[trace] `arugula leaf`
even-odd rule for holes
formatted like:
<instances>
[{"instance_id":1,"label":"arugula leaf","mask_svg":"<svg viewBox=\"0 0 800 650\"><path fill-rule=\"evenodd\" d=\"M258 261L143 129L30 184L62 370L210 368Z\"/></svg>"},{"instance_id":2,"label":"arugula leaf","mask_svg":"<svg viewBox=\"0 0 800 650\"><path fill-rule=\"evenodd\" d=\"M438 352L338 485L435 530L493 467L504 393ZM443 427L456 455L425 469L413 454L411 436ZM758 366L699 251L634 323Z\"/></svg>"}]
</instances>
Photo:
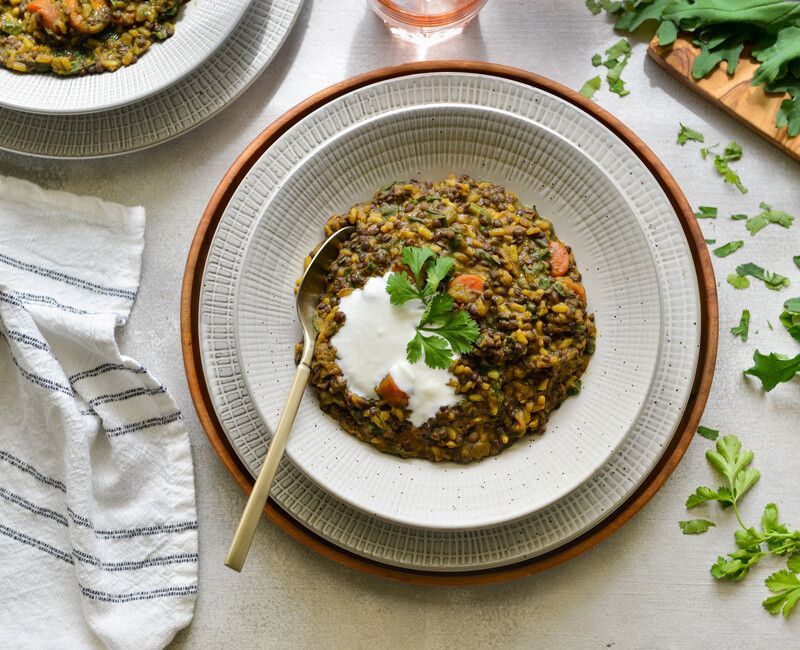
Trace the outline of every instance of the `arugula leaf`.
<instances>
[{"instance_id":1,"label":"arugula leaf","mask_svg":"<svg viewBox=\"0 0 800 650\"><path fill-rule=\"evenodd\" d=\"M767 598L762 603L765 609L774 615L782 612L784 617L788 617L791 612L800 598L800 578L793 572L789 570L783 570L772 574L766 579L765 583L768 589L776 595Z\"/></svg>"},{"instance_id":2,"label":"arugula leaf","mask_svg":"<svg viewBox=\"0 0 800 650\"><path fill-rule=\"evenodd\" d=\"M663 20L656 31L656 35L658 38L659 45L663 47L670 45L675 41L678 35L678 30L676 26L673 22L667 20Z\"/></svg>"},{"instance_id":3,"label":"arugula leaf","mask_svg":"<svg viewBox=\"0 0 800 650\"><path fill-rule=\"evenodd\" d=\"M800 370L800 354L793 358L788 358L783 355L773 353L765 355L756 350L753 356L754 366L744 371L744 374L755 376L762 382L763 389L768 393L778 385L776 384L791 381Z\"/></svg>"},{"instance_id":4,"label":"arugula leaf","mask_svg":"<svg viewBox=\"0 0 800 650\"><path fill-rule=\"evenodd\" d=\"M783 100L776 115L776 126L779 128L787 127L787 133L789 137L794 137L800 134L800 92L797 95L791 98Z\"/></svg>"},{"instance_id":5,"label":"arugula leaf","mask_svg":"<svg viewBox=\"0 0 800 650\"><path fill-rule=\"evenodd\" d=\"M732 273L727 276L727 282L737 289L745 289L750 286L750 282L747 278L737 274L738 273Z\"/></svg>"},{"instance_id":6,"label":"arugula leaf","mask_svg":"<svg viewBox=\"0 0 800 650\"><path fill-rule=\"evenodd\" d=\"M739 325L731 328L730 331L734 336L739 336L743 342L746 342L748 337L749 331L750 313L748 309L744 309L740 319Z\"/></svg>"},{"instance_id":7,"label":"arugula leaf","mask_svg":"<svg viewBox=\"0 0 800 650\"><path fill-rule=\"evenodd\" d=\"M680 129L677 138L677 144L683 146L688 141L704 142L704 135L701 133L686 126L682 123L679 123Z\"/></svg>"},{"instance_id":8,"label":"arugula leaf","mask_svg":"<svg viewBox=\"0 0 800 650\"><path fill-rule=\"evenodd\" d=\"M585 3L586 6L592 14L597 15L602 11L602 6L598 0L586 0Z\"/></svg>"},{"instance_id":9,"label":"arugula leaf","mask_svg":"<svg viewBox=\"0 0 800 650\"><path fill-rule=\"evenodd\" d=\"M703 437L710 440L715 441L718 439L719 431L701 425L697 427L697 433Z\"/></svg>"},{"instance_id":10,"label":"arugula leaf","mask_svg":"<svg viewBox=\"0 0 800 650\"><path fill-rule=\"evenodd\" d=\"M779 210L774 210L767 204L761 201L760 205L762 212L755 216L748 219L746 223L746 228L753 236L769 224L778 224L788 229L792 224L794 217L786 212Z\"/></svg>"},{"instance_id":11,"label":"arugula leaf","mask_svg":"<svg viewBox=\"0 0 800 650\"><path fill-rule=\"evenodd\" d=\"M584 84L579 91L580 94L588 99L592 99L596 91L600 89L601 83L601 76L595 76L584 83Z\"/></svg>"},{"instance_id":12,"label":"arugula leaf","mask_svg":"<svg viewBox=\"0 0 800 650\"><path fill-rule=\"evenodd\" d=\"M753 48L752 53L758 61L762 63L754 75L751 84L756 85L768 84L785 75L789 62L800 57L800 26L790 26L779 31L776 40L768 46L757 46Z\"/></svg>"},{"instance_id":13,"label":"arugula leaf","mask_svg":"<svg viewBox=\"0 0 800 650\"><path fill-rule=\"evenodd\" d=\"M423 349L423 338L418 331L413 338L409 342L406 347L407 360L412 364L416 363L421 357Z\"/></svg>"},{"instance_id":14,"label":"arugula leaf","mask_svg":"<svg viewBox=\"0 0 800 650\"><path fill-rule=\"evenodd\" d=\"M789 279L776 273L767 271L753 263L746 263L736 267L736 274L740 276L751 276L764 282L767 288L774 290L778 290L789 286Z\"/></svg>"},{"instance_id":15,"label":"arugula leaf","mask_svg":"<svg viewBox=\"0 0 800 650\"><path fill-rule=\"evenodd\" d=\"M708 531L712 527L717 526L714 522L704 519L694 519L692 520L679 521L679 526L682 532L687 535L702 534Z\"/></svg>"},{"instance_id":16,"label":"arugula leaf","mask_svg":"<svg viewBox=\"0 0 800 650\"><path fill-rule=\"evenodd\" d=\"M734 34L723 41L724 46L697 39L692 42L700 48L700 52L694 61L692 68L692 75L694 79L700 79L711 73L721 62L726 61L728 75L733 75L738 64L739 58L744 46L744 35Z\"/></svg>"},{"instance_id":17,"label":"arugula leaf","mask_svg":"<svg viewBox=\"0 0 800 650\"><path fill-rule=\"evenodd\" d=\"M717 256L723 258L740 249L745 243L741 240L735 240L717 248L712 251Z\"/></svg>"},{"instance_id":18,"label":"arugula leaf","mask_svg":"<svg viewBox=\"0 0 800 650\"><path fill-rule=\"evenodd\" d=\"M717 218L718 212L718 208L711 206L698 206L699 211L695 213L696 218Z\"/></svg>"},{"instance_id":19,"label":"arugula leaf","mask_svg":"<svg viewBox=\"0 0 800 650\"><path fill-rule=\"evenodd\" d=\"M627 31L634 31L648 21L661 21L664 8L668 5L670 0L654 0L651 2L647 1L645 2L627 3L625 13L619 18L614 26L615 29Z\"/></svg>"}]
</instances>

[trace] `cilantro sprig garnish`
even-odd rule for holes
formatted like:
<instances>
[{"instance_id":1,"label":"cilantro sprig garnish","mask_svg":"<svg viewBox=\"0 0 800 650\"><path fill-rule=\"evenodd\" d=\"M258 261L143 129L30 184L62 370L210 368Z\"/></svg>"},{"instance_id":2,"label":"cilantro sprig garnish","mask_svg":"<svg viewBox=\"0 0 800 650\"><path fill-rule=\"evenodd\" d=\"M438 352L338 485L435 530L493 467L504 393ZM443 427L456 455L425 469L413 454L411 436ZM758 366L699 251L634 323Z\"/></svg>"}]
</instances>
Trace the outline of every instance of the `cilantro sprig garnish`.
<instances>
[{"instance_id":1,"label":"cilantro sprig garnish","mask_svg":"<svg viewBox=\"0 0 800 650\"><path fill-rule=\"evenodd\" d=\"M753 451L743 450L740 440L736 436L728 435L716 441L716 448L707 452L706 456L709 463L725 480L725 484L716 490L704 486L698 487L686 502L687 510L711 501L718 501L723 508L731 507L739 524L734 536L736 548L725 556L719 556L710 570L715 579L741 581L761 559L770 556L788 557L787 568L772 574L765 581L765 585L774 595L767 597L761 605L772 614L782 613L788 616L800 598L800 537L800 531L792 531L780 521L778 508L774 503L766 504L759 527L745 525L738 510L738 502L760 479L760 472L750 466L754 457ZM717 524L707 519L694 519L679 522L679 527L684 534L691 535L703 534Z\"/></svg>"},{"instance_id":2,"label":"cilantro sprig garnish","mask_svg":"<svg viewBox=\"0 0 800 650\"><path fill-rule=\"evenodd\" d=\"M409 363L416 363L424 356L425 363L432 368L448 369L453 361L453 353L464 354L471 350L479 334L478 325L465 310L455 310L452 296L439 290L440 283L451 271L455 263L454 259L446 256L438 257L431 248L403 247L402 260L411 271L411 275L405 271L394 272L388 277L387 288L391 304L399 306L411 300L420 300L425 307L415 334L405 349Z\"/></svg>"}]
</instances>

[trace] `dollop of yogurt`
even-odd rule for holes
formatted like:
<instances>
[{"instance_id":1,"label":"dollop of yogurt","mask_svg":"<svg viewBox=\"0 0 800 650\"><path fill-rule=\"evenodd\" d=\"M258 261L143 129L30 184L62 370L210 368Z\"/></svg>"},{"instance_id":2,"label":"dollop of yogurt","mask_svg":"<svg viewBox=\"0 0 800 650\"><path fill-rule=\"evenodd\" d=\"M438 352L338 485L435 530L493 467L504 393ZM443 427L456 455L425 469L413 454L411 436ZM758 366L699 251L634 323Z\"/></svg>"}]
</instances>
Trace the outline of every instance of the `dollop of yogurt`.
<instances>
[{"instance_id":1,"label":"dollop of yogurt","mask_svg":"<svg viewBox=\"0 0 800 650\"><path fill-rule=\"evenodd\" d=\"M388 373L395 383L409 398L410 422L418 428L436 414L440 408L454 405L461 400L449 383L453 377L449 370L430 368L422 359L411 365L406 358L406 345L415 335L423 310L420 300L412 300L400 306L392 305L386 287L390 272L383 276L370 278L362 289L357 289L340 300L339 309L345 316L345 322L330 341L336 349L338 364L352 392L367 399L377 399L376 387Z\"/></svg>"}]
</instances>

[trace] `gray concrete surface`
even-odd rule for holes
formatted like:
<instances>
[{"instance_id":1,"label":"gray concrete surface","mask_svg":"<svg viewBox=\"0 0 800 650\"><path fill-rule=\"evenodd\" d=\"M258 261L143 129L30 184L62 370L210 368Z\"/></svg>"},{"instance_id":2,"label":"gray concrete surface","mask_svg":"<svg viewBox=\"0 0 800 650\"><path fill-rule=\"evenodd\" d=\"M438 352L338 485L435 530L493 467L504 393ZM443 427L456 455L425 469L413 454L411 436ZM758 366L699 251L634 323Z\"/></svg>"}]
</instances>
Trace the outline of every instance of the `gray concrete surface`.
<instances>
[{"instance_id":1,"label":"gray concrete surface","mask_svg":"<svg viewBox=\"0 0 800 650\"><path fill-rule=\"evenodd\" d=\"M596 72L589 58L617 40L606 20L591 15L580 0L493 0L462 36L424 52L391 38L363 0L308 0L293 32L271 67L241 99L212 121L166 146L111 160L60 163L0 153L0 173L28 178L45 186L147 207L148 221L144 267L138 301L121 342L124 351L141 361L168 385L186 415L193 441L200 520L201 584L194 623L175 640L175 648L430 647L522 647L619 648L795 645L800 627L800 612L789 622L769 616L759 605L766 594L763 579L781 565L768 559L740 584L716 583L707 570L718 554L733 548L733 515L709 509L719 526L703 537L681 536L676 523L687 516L682 503L695 486L713 481L703 455L709 443L699 437L667 485L627 526L589 553L546 573L503 585L466 589L429 589L390 583L351 571L313 554L265 521L260 528L244 575L235 575L221 563L245 499L215 455L197 422L184 377L178 330L180 285L185 257L198 220L216 184L241 150L271 121L316 90L369 69L422 58L472 58L527 68L577 89ZM638 42L625 75L632 94L622 99L601 89L595 99L639 134L671 170L693 205L719 205L721 218L701 223L706 235L720 243L744 238L747 247L729 258L713 260L720 284L720 347L714 387L704 423L739 435L755 454L764 478L745 500L743 515L755 523L765 502L777 501L787 521L800 524L797 453L800 449L800 386L797 381L765 395L741 375L755 348L797 354L799 346L784 333L778 321L782 300L800 293L800 272L789 259L800 252L800 222L788 231L772 225L752 239L741 224L726 218L733 212L755 213L760 200L799 214L800 166L688 91L645 58L645 42ZM701 162L696 146L675 146L678 120L704 131L709 143L737 140L746 152L737 167L750 193L742 195L716 175L709 161ZM789 276L793 286L781 292L769 292L756 281L747 291L735 291L724 279L736 264L750 260ZM751 340L745 344L727 333L745 306L752 310Z\"/></svg>"}]
</instances>

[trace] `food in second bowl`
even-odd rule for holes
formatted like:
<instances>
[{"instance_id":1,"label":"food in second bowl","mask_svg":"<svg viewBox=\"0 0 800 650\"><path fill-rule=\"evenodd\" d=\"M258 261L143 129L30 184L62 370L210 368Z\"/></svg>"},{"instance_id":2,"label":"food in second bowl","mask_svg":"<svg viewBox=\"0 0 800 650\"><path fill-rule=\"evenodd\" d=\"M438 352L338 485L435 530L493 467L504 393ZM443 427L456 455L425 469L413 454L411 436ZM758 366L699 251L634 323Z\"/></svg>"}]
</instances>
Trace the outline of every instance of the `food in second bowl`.
<instances>
[{"instance_id":1,"label":"food in second bowl","mask_svg":"<svg viewBox=\"0 0 800 650\"><path fill-rule=\"evenodd\" d=\"M64 76L113 71L136 62L154 42L165 40L175 33L174 21L180 6L187 0L151 0L144 2L133 2L118 0L0 0L0 59L6 68L21 73L53 73Z\"/></svg>"},{"instance_id":2,"label":"food in second bowl","mask_svg":"<svg viewBox=\"0 0 800 650\"><path fill-rule=\"evenodd\" d=\"M310 381L318 391L321 407L349 432L383 451L407 457L470 462L498 453L526 435L544 431L550 413L577 390L594 348L595 334L594 316L586 310L586 294L570 248L555 236L551 223L501 187L464 176L435 182L396 183L375 193L373 199L327 221L326 235L350 224L358 229L343 246L331 269L316 312L317 339Z\"/></svg>"}]
</instances>

